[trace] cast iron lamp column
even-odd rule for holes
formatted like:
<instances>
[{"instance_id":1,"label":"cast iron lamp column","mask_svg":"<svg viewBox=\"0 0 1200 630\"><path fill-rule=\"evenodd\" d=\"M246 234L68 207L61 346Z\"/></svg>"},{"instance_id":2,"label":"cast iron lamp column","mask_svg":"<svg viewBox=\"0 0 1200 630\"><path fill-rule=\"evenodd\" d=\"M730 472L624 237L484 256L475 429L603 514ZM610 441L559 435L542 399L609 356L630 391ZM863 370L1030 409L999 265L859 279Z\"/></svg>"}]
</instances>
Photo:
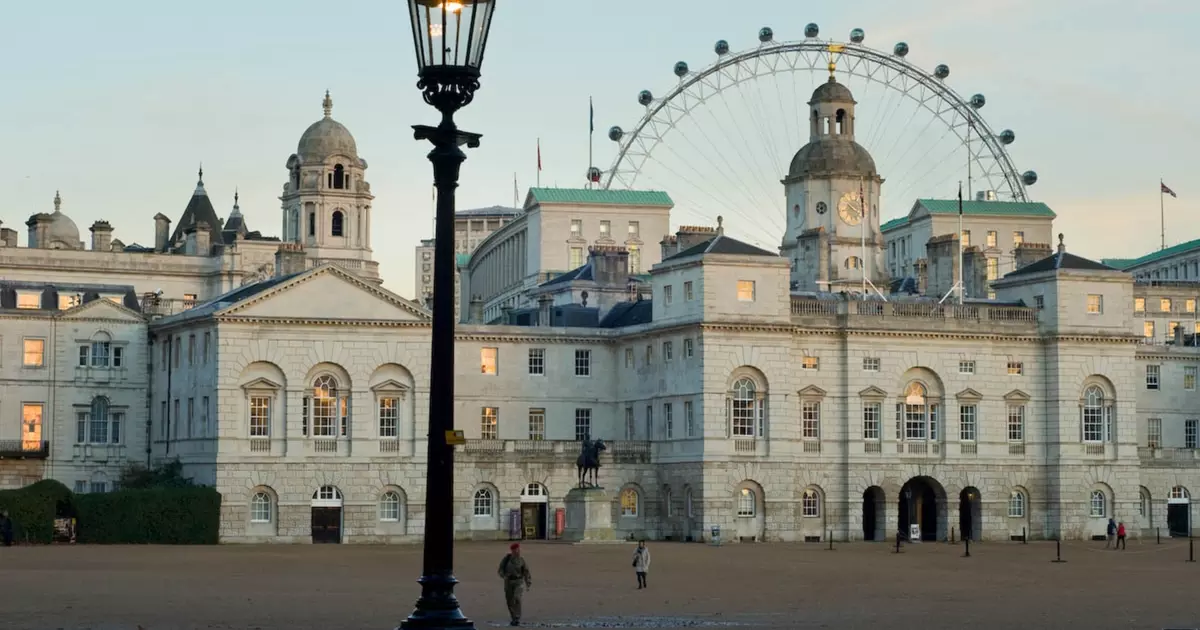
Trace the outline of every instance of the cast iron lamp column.
<instances>
[{"instance_id":1,"label":"cast iron lamp column","mask_svg":"<svg viewBox=\"0 0 1200 630\"><path fill-rule=\"evenodd\" d=\"M453 119L454 112L470 103L479 86L480 68L496 0L408 0L420 79L417 85L427 103L441 111L442 119L437 127L414 125L415 139L430 141L434 148L428 155L434 170L434 182L437 192L435 234L433 312L424 547L421 594L411 615L400 625L401 630L474 629L474 625L462 612L454 594L453 541L454 451L447 438L454 428L454 348L455 252L454 230L455 196L461 164L466 158L460 146L479 147L480 135L459 130Z\"/></svg>"}]
</instances>

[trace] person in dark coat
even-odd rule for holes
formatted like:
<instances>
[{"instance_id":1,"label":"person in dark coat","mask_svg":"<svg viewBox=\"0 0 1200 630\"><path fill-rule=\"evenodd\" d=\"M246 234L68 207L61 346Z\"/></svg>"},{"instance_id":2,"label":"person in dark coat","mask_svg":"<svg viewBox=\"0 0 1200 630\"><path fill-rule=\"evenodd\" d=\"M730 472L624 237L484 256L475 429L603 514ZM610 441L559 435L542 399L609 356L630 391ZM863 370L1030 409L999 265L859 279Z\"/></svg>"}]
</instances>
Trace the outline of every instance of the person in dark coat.
<instances>
[{"instance_id":1,"label":"person in dark coat","mask_svg":"<svg viewBox=\"0 0 1200 630\"><path fill-rule=\"evenodd\" d=\"M522 601L524 589L531 587L531 574L525 561L522 557L519 543L513 543L510 547L510 552L501 561L498 572L504 583L504 593L511 620L510 626L519 626L522 610Z\"/></svg>"},{"instance_id":2,"label":"person in dark coat","mask_svg":"<svg viewBox=\"0 0 1200 630\"><path fill-rule=\"evenodd\" d=\"M4 547L11 547L13 540L13 522L7 511L0 513L0 539L2 539Z\"/></svg>"}]
</instances>

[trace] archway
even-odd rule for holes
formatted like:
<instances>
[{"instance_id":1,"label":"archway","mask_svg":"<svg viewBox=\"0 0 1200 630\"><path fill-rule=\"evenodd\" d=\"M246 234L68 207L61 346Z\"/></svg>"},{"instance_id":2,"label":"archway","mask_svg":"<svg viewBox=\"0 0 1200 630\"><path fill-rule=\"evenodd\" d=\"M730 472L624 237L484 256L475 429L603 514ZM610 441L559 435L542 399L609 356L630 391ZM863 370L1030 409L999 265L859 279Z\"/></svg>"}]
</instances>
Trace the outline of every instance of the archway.
<instances>
[{"instance_id":1,"label":"archway","mask_svg":"<svg viewBox=\"0 0 1200 630\"><path fill-rule=\"evenodd\" d=\"M960 537L965 540L969 539L973 541L981 540L982 520L981 494L977 488L968 486L960 492L959 503L959 527Z\"/></svg>"},{"instance_id":2,"label":"archway","mask_svg":"<svg viewBox=\"0 0 1200 630\"><path fill-rule=\"evenodd\" d=\"M1175 486L1169 491L1167 502L1167 520L1170 537L1190 537L1191 530L1190 515L1190 492L1182 486Z\"/></svg>"},{"instance_id":3,"label":"archway","mask_svg":"<svg viewBox=\"0 0 1200 630\"><path fill-rule=\"evenodd\" d=\"M311 505L311 535L313 544L328 543L338 544L342 542L343 496L335 486L327 485L319 488L313 495Z\"/></svg>"},{"instance_id":4,"label":"archway","mask_svg":"<svg viewBox=\"0 0 1200 630\"><path fill-rule=\"evenodd\" d=\"M523 539L546 539L548 528L548 492L544 486L536 482L527 484L520 496L521 531Z\"/></svg>"},{"instance_id":5,"label":"archway","mask_svg":"<svg viewBox=\"0 0 1200 630\"><path fill-rule=\"evenodd\" d=\"M886 539L886 508L884 491L879 486L871 486L863 492L862 515L863 541L882 541Z\"/></svg>"},{"instance_id":6,"label":"archway","mask_svg":"<svg viewBox=\"0 0 1200 630\"><path fill-rule=\"evenodd\" d=\"M917 533L922 541L936 541L945 537L946 500L944 489L937 481L929 477L922 476L911 479L903 485L898 497L898 521L901 538L914 539L913 531Z\"/></svg>"}]
</instances>

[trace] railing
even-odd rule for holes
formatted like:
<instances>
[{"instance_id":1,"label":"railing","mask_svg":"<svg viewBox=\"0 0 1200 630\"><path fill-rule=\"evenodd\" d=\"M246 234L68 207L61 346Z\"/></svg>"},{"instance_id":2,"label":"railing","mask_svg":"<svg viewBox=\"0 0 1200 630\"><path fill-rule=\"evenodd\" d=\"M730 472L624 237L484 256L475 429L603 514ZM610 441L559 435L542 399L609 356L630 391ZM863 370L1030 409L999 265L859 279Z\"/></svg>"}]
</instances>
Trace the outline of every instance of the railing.
<instances>
[{"instance_id":1,"label":"railing","mask_svg":"<svg viewBox=\"0 0 1200 630\"><path fill-rule=\"evenodd\" d=\"M734 438L734 452L740 454L754 454L757 449L757 440L753 438Z\"/></svg>"},{"instance_id":2,"label":"railing","mask_svg":"<svg viewBox=\"0 0 1200 630\"><path fill-rule=\"evenodd\" d=\"M49 441L26 440L0 440L0 458L45 459L49 457L50 451L50 445Z\"/></svg>"},{"instance_id":3,"label":"railing","mask_svg":"<svg viewBox=\"0 0 1200 630\"><path fill-rule=\"evenodd\" d=\"M543 440L517 440L514 445L514 451L522 453L554 453L554 442Z\"/></svg>"},{"instance_id":4,"label":"railing","mask_svg":"<svg viewBox=\"0 0 1200 630\"><path fill-rule=\"evenodd\" d=\"M821 453L821 443L817 441L804 441L803 444L803 453Z\"/></svg>"},{"instance_id":5,"label":"railing","mask_svg":"<svg viewBox=\"0 0 1200 630\"><path fill-rule=\"evenodd\" d=\"M1023 443L1013 443L1009 444L1008 451L1010 455L1025 455L1026 451L1025 444Z\"/></svg>"},{"instance_id":6,"label":"railing","mask_svg":"<svg viewBox=\"0 0 1200 630\"><path fill-rule=\"evenodd\" d=\"M364 266L364 261L357 259L333 258L307 258L307 264L308 268L315 268L325 264L332 264L347 269L362 269Z\"/></svg>"},{"instance_id":7,"label":"railing","mask_svg":"<svg viewBox=\"0 0 1200 630\"><path fill-rule=\"evenodd\" d=\"M792 298L791 311L792 315L803 316L833 316L838 314L838 309L839 303L835 302Z\"/></svg>"},{"instance_id":8,"label":"railing","mask_svg":"<svg viewBox=\"0 0 1200 630\"><path fill-rule=\"evenodd\" d=\"M1083 444L1084 455L1104 455L1106 451L1105 444Z\"/></svg>"},{"instance_id":9,"label":"railing","mask_svg":"<svg viewBox=\"0 0 1200 630\"><path fill-rule=\"evenodd\" d=\"M967 455L976 455L978 448L977 444L973 443L960 443L959 448L960 454Z\"/></svg>"},{"instance_id":10,"label":"railing","mask_svg":"<svg viewBox=\"0 0 1200 630\"><path fill-rule=\"evenodd\" d=\"M198 301L193 299L159 298L153 295L147 295L141 297L141 307L144 314L154 316L168 316L187 311L195 307Z\"/></svg>"},{"instance_id":11,"label":"railing","mask_svg":"<svg viewBox=\"0 0 1200 630\"><path fill-rule=\"evenodd\" d=\"M840 315L849 315L917 320L953 320L1032 324L1037 322L1037 309L1028 307L970 304L966 305L940 304L929 302L836 301L821 300L797 296L792 298L791 315L802 317L828 317Z\"/></svg>"},{"instance_id":12,"label":"railing","mask_svg":"<svg viewBox=\"0 0 1200 630\"><path fill-rule=\"evenodd\" d=\"M1190 448L1181 448L1173 447L1169 448L1149 447L1138 447L1138 453L1139 457L1144 460L1185 461L1200 461L1200 449Z\"/></svg>"},{"instance_id":13,"label":"railing","mask_svg":"<svg viewBox=\"0 0 1200 630\"><path fill-rule=\"evenodd\" d=\"M315 439L311 440L312 451L315 453L328 454L336 454L338 451L338 444L336 439L327 439Z\"/></svg>"},{"instance_id":14,"label":"railing","mask_svg":"<svg viewBox=\"0 0 1200 630\"><path fill-rule=\"evenodd\" d=\"M400 452L400 442L396 439L384 438L379 441L379 453L396 453Z\"/></svg>"},{"instance_id":15,"label":"railing","mask_svg":"<svg viewBox=\"0 0 1200 630\"><path fill-rule=\"evenodd\" d=\"M869 453L882 453L881 443L877 441L869 441L864 443L864 452Z\"/></svg>"},{"instance_id":16,"label":"railing","mask_svg":"<svg viewBox=\"0 0 1200 630\"><path fill-rule=\"evenodd\" d=\"M505 451L504 441L496 439L480 439L478 440L468 440L464 446L464 452L487 453L495 453Z\"/></svg>"},{"instance_id":17,"label":"railing","mask_svg":"<svg viewBox=\"0 0 1200 630\"><path fill-rule=\"evenodd\" d=\"M269 438L251 438L249 448L250 452L255 453L271 453L271 443Z\"/></svg>"}]
</instances>

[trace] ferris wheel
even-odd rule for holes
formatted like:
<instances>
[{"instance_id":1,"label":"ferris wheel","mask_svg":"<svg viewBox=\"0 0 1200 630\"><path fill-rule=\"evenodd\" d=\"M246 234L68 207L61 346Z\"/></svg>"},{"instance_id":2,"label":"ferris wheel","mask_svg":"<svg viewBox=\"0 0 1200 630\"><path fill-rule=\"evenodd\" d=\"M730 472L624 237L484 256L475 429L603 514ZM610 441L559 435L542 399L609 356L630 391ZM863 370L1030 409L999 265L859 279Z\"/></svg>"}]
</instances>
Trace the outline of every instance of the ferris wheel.
<instances>
[{"instance_id":1,"label":"ferris wheel","mask_svg":"<svg viewBox=\"0 0 1200 630\"><path fill-rule=\"evenodd\" d=\"M710 223L723 214L731 231L766 248L776 248L785 229L784 192L781 180L794 153L809 141L808 98L828 73L853 91L856 102L856 140L871 152L886 183L881 188L881 217L885 220L906 215L917 198L953 198L961 181L965 198L1007 201L1029 201L1027 188L1038 181L1035 171L1018 172L1006 149L1017 138L1010 128L996 133L980 114L987 102L983 93L964 98L948 84L951 68L943 63L926 72L908 60L910 45L900 41L888 54L864 45L865 31L853 28L847 43L820 39L817 24L807 24L802 41L776 42L771 27L758 31L758 46L736 53L725 39L715 43L716 61L695 72L685 60L675 63L673 71L679 82L659 96L644 89L636 97L646 112L632 128L610 127L608 136L619 148L609 170L591 169L587 177L607 189L660 188L676 199L675 223Z\"/></svg>"}]
</instances>

